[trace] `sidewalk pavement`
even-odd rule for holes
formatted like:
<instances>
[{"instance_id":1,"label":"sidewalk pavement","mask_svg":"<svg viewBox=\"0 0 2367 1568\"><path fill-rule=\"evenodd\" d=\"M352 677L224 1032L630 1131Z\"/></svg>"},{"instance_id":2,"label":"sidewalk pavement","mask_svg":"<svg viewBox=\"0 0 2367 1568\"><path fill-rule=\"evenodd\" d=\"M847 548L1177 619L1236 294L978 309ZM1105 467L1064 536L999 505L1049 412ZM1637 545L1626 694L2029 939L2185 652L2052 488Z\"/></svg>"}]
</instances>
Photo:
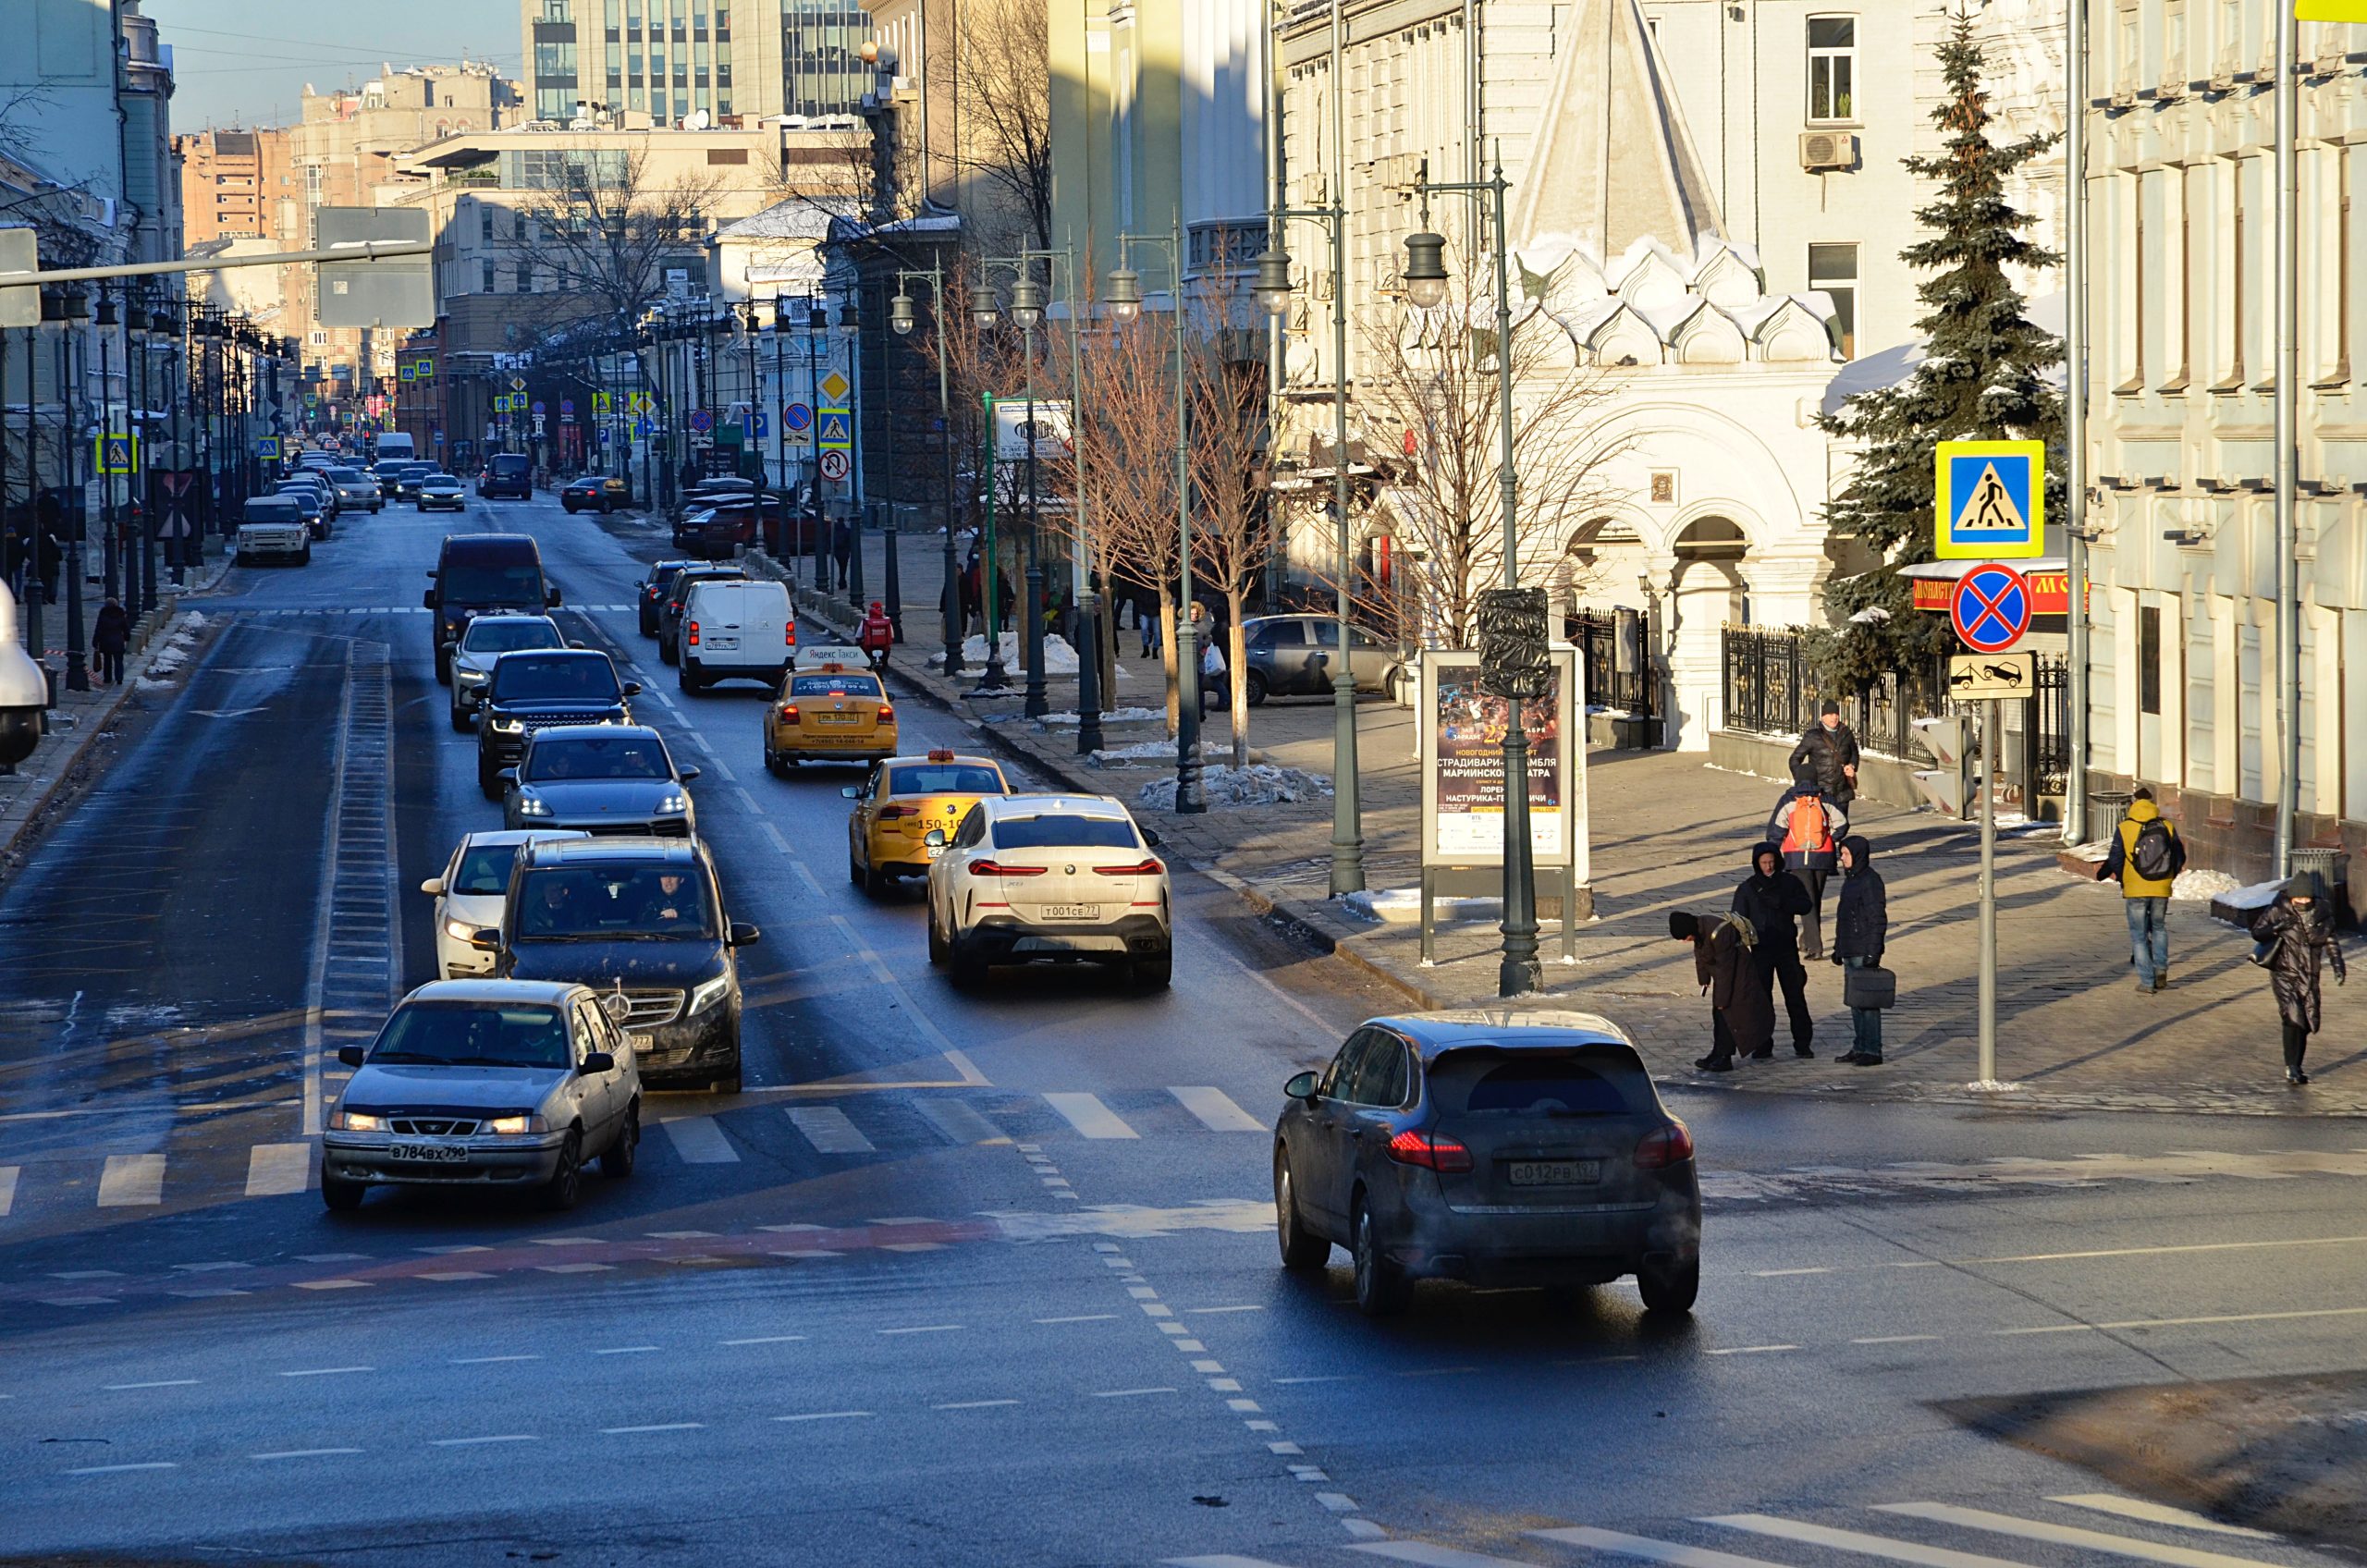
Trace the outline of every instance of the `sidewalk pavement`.
<instances>
[{"instance_id":1,"label":"sidewalk pavement","mask_svg":"<svg viewBox=\"0 0 2367 1568\"><path fill-rule=\"evenodd\" d=\"M165 635L175 622L180 600L209 588L227 571L231 560L227 553L201 564L180 588L162 583L158 606L135 623L122 682L113 687L97 684L95 658L92 689L77 692L64 688L64 654L53 650L51 663L59 670L57 700L33 753L10 774L0 775L0 879L12 873L56 803L106 770L114 757L107 748L127 704L144 702L142 694L159 692L186 658L186 639L178 647ZM65 631L62 608L51 607L43 629L61 640ZM88 606L94 615L100 600L92 596Z\"/></svg>"},{"instance_id":2,"label":"sidewalk pavement","mask_svg":"<svg viewBox=\"0 0 2367 1568\"><path fill-rule=\"evenodd\" d=\"M1976 1093L1978 829L1947 818L1863 802L1852 827L1870 837L1889 892L1889 965L1900 977L1899 1006L1884 1017L1885 1066L1858 1070L1834 1060L1852 1041L1836 965L1809 964L1817 1059L1793 1059L1779 1008L1777 1059L1713 1076L1691 1069L1710 1045L1709 1008L1693 981L1690 948L1667 937L1668 911L1723 911L1783 785L1707 767L1699 753L1594 752L1589 754L1595 917L1576 933L1576 962L1561 964L1558 923L1543 923L1546 996L1531 1003L1600 1011L1633 1035L1657 1078L1719 1090L2040 1109L2367 1116L2367 1051L2350 996L2326 977L2326 1028L2312 1043L2310 1087L2284 1084L2275 1005L2243 933L2210 920L2204 901L2173 904L2171 987L2157 995L2137 992L2118 890L2066 875L2050 834L2000 836L1998 1076L2015 1090ZM1500 937L1492 919L1442 926L1435 966L1421 965L1415 926L1358 922L1329 897L1331 797L1175 817L1136 802L1142 785L1172 777L1172 757L1104 767L1076 755L1074 726L1024 719L1017 698L971 698L976 669L949 682L923 662L943 644L936 602L941 535L903 536L904 641L890 661L893 677L954 711L971 714L992 743L1084 791L1119 795L1161 833L1169 851L1425 1008L1494 1004ZM1367 879L1371 888L1417 888L1419 802L1413 713L1373 697L1356 708ZM1330 701L1273 701L1246 714L1256 758L1330 778L1333 740ZM1128 628L1118 633L1124 676L1110 706L1160 707L1164 680ZM1164 738L1163 717L1107 725L1108 749ZM856 621L844 602L803 592L805 610L852 635ZM1208 760L1229 757L1229 715L1210 714L1203 731ZM1051 676L1046 687L1055 715L1074 710L1075 679ZM865 582L878 584L884 540L869 537ZM1837 872L1825 894L1828 937L1840 888Z\"/></svg>"}]
</instances>

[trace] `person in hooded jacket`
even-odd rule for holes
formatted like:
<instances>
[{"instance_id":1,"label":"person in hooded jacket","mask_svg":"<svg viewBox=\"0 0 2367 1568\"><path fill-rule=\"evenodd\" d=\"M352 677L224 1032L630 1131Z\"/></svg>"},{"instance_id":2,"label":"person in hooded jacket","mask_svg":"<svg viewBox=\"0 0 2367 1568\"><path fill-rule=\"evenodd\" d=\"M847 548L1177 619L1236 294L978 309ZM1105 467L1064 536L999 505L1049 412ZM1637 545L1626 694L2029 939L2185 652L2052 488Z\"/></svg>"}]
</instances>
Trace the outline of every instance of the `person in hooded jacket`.
<instances>
[{"instance_id":1,"label":"person in hooded jacket","mask_svg":"<svg viewBox=\"0 0 2367 1568\"><path fill-rule=\"evenodd\" d=\"M1697 1069L1708 1072L1732 1072L1735 1055L1769 1055L1773 1031L1772 1003L1753 967L1751 952L1758 941L1756 926L1740 914L1704 917L1682 910L1670 914L1669 926L1673 938L1693 943L1697 979L1711 1002L1713 1034L1711 1053L1696 1062Z\"/></svg>"},{"instance_id":2,"label":"person in hooded jacket","mask_svg":"<svg viewBox=\"0 0 2367 1568\"><path fill-rule=\"evenodd\" d=\"M2287 1081L2297 1086L2311 1082L2302 1066L2308 1037L2321 1027L2322 1017L2320 975L2322 957L2330 961L2339 984L2347 984L2347 967L2335 934L2332 913L2319 894L2315 875L2305 872L2291 877L2269 907L2254 917L2250 929L2256 939L2270 945L2265 961L2280 1017Z\"/></svg>"},{"instance_id":3,"label":"person in hooded jacket","mask_svg":"<svg viewBox=\"0 0 2367 1568\"><path fill-rule=\"evenodd\" d=\"M1779 799L1768 825L1766 838L1778 844L1785 869L1808 889L1811 907L1800 916L1800 954L1812 962L1824 957L1821 920L1822 900L1829 876L1837 864L1838 844L1849 830L1846 814L1825 795L1813 774L1803 772Z\"/></svg>"},{"instance_id":4,"label":"person in hooded jacket","mask_svg":"<svg viewBox=\"0 0 2367 1568\"><path fill-rule=\"evenodd\" d=\"M1886 888L1882 876L1870 867L1870 847L1864 836L1853 835L1842 840L1838 855L1845 877L1836 910L1833 962L1848 969L1879 967L1885 947L1887 931ZM1852 1008L1853 1049L1837 1060L1852 1065L1879 1065L1883 1060L1880 1010Z\"/></svg>"},{"instance_id":5,"label":"person in hooded jacket","mask_svg":"<svg viewBox=\"0 0 2367 1568\"><path fill-rule=\"evenodd\" d=\"M1773 987L1781 982L1796 1056L1812 1058L1813 1020L1805 997L1805 973L1799 957L1797 918L1812 908L1807 887L1784 869L1778 844L1762 841L1753 847L1751 873L1736 889L1730 909L1751 922L1759 937L1751 951L1759 987L1772 1014ZM1772 1037L1746 1054L1761 1060L1772 1056Z\"/></svg>"}]
</instances>

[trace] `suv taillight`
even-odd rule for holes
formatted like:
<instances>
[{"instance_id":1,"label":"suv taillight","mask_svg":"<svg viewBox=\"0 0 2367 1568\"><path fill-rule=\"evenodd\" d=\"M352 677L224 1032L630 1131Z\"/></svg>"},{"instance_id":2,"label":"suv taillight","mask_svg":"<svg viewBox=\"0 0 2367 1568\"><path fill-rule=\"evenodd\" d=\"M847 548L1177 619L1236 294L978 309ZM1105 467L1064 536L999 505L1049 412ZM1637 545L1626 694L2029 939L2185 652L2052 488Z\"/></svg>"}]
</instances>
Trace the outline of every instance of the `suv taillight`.
<instances>
[{"instance_id":1,"label":"suv taillight","mask_svg":"<svg viewBox=\"0 0 2367 1568\"><path fill-rule=\"evenodd\" d=\"M1473 1158L1467 1147L1455 1139L1419 1129L1408 1129L1395 1135L1386 1146L1387 1155L1394 1161L1446 1173L1466 1172L1473 1169Z\"/></svg>"},{"instance_id":2,"label":"suv taillight","mask_svg":"<svg viewBox=\"0 0 2367 1568\"><path fill-rule=\"evenodd\" d=\"M1092 868L1096 874L1110 876L1135 876L1162 875L1166 869L1161 862L1154 858L1147 858L1136 864L1122 865L1097 865Z\"/></svg>"},{"instance_id":3,"label":"suv taillight","mask_svg":"<svg viewBox=\"0 0 2367 1568\"><path fill-rule=\"evenodd\" d=\"M1048 867L1007 864L988 859L973 863L970 869L975 875L1019 877L1036 876L1045 875Z\"/></svg>"},{"instance_id":4,"label":"suv taillight","mask_svg":"<svg viewBox=\"0 0 2367 1568\"><path fill-rule=\"evenodd\" d=\"M1653 1170L1663 1169L1693 1160L1695 1146L1687 1127L1681 1121L1673 1119L1668 1125L1646 1135L1637 1145L1634 1156L1634 1162L1639 1169Z\"/></svg>"}]
</instances>

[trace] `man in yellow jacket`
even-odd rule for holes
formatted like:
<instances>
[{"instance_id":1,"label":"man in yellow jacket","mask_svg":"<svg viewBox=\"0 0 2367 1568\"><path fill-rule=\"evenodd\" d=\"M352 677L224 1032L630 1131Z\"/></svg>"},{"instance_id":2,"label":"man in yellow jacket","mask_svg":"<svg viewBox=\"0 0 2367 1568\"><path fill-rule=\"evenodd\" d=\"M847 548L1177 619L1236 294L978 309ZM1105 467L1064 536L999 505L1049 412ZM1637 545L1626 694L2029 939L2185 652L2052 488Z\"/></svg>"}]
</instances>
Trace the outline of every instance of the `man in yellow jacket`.
<instances>
[{"instance_id":1,"label":"man in yellow jacket","mask_svg":"<svg viewBox=\"0 0 2367 1568\"><path fill-rule=\"evenodd\" d=\"M2117 876L2123 892L2137 975L2137 989L2150 994L2166 987L2169 959L2166 922L2167 905L2176 878L2185 863L2185 849L2173 826L2159 811L2149 789L2140 785L2123 819L2116 825L2105 860L2097 872L2099 881Z\"/></svg>"}]
</instances>

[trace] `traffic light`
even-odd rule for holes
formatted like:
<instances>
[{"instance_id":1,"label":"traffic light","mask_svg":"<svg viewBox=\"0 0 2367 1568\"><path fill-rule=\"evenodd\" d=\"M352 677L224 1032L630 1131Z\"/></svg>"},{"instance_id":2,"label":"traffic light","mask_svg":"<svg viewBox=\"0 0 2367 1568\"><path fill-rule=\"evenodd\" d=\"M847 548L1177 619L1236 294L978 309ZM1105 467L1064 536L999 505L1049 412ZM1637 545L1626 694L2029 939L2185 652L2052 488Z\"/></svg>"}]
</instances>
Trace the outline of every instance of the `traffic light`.
<instances>
[{"instance_id":1,"label":"traffic light","mask_svg":"<svg viewBox=\"0 0 2367 1568\"><path fill-rule=\"evenodd\" d=\"M1960 717L1923 717L1911 720L1913 729L1940 764L1936 768L1916 771L1912 776L1919 791L1944 814L1960 818L1965 815L1968 793L1967 782L1968 723Z\"/></svg>"}]
</instances>

